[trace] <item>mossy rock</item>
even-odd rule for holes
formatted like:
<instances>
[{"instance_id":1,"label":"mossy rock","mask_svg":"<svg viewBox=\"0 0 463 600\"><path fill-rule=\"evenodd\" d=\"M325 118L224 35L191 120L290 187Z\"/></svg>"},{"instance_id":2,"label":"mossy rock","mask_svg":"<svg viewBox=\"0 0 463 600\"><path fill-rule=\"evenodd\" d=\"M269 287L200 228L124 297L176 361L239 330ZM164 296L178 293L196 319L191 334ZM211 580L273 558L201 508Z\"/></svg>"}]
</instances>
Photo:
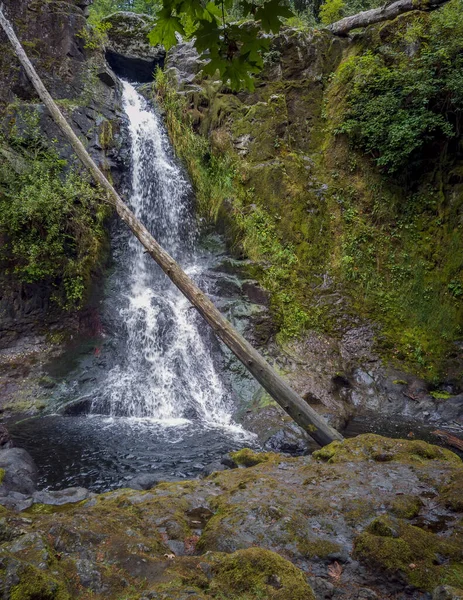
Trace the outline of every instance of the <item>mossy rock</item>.
<instances>
[{"instance_id":1,"label":"mossy rock","mask_svg":"<svg viewBox=\"0 0 463 600\"><path fill-rule=\"evenodd\" d=\"M11 589L10 600L72 600L63 583L57 581L48 575L28 565L20 575L20 582Z\"/></svg>"},{"instance_id":2,"label":"mossy rock","mask_svg":"<svg viewBox=\"0 0 463 600\"><path fill-rule=\"evenodd\" d=\"M384 573L398 577L416 588L432 592L437 583L454 583L460 576L460 569L463 569L463 553L461 535L456 535L451 538L445 538L411 525L402 520L383 516L372 521L365 531L356 538L354 548L355 556L364 562Z\"/></svg>"},{"instance_id":3,"label":"mossy rock","mask_svg":"<svg viewBox=\"0 0 463 600\"><path fill-rule=\"evenodd\" d=\"M415 518L419 513L423 505L422 501L418 497L410 495L403 495L397 497L393 502L390 507L393 514L400 518L409 519Z\"/></svg>"},{"instance_id":4,"label":"mossy rock","mask_svg":"<svg viewBox=\"0 0 463 600\"><path fill-rule=\"evenodd\" d=\"M463 474L457 474L453 481L442 489L439 497L439 501L452 510L459 512L463 512Z\"/></svg>"},{"instance_id":5,"label":"mossy rock","mask_svg":"<svg viewBox=\"0 0 463 600\"><path fill-rule=\"evenodd\" d=\"M250 549L239 550L230 555L222 555L215 558L213 569L214 577L210 587L216 597L220 598L223 593L225 598L240 600L251 600L259 598L265 598L269 600L315 600L312 590L306 581L304 574L288 561L273 552L259 548L248 548Z\"/></svg>"},{"instance_id":6,"label":"mossy rock","mask_svg":"<svg viewBox=\"0 0 463 600\"><path fill-rule=\"evenodd\" d=\"M331 463L359 462L366 461L386 462L415 463L423 464L430 460L438 460L463 466L461 459L453 452L419 440L390 439L374 434L365 434L342 442L336 441L313 453L315 458Z\"/></svg>"},{"instance_id":7,"label":"mossy rock","mask_svg":"<svg viewBox=\"0 0 463 600\"><path fill-rule=\"evenodd\" d=\"M281 461L281 455L269 452L267 453L259 453L252 450L248 448L245 448L238 451L230 453L232 459L237 465L247 467L251 467L264 462L273 461L277 459Z\"/></svg>"}]
</instances>

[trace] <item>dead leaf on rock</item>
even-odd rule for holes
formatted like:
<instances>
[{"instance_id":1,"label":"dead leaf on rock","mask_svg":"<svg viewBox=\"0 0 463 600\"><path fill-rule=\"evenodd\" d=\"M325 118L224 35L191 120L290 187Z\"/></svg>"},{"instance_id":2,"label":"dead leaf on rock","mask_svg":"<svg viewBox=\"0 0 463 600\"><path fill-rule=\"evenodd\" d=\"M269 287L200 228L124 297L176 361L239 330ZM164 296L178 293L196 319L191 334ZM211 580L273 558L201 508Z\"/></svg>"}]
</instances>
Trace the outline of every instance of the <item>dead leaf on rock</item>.
<instances>
[{"instance_id":1,"label":"dead leaf on rock","mask_svg":"<svg viewBox=\"0 0 463 600\"><path fill-rule=\"evenodd\" d=\"M336 561L333 564L328 566L328 575L336 582L340 580L342 573L343 570L340 564Z\"/></svg>"}]
</instances>

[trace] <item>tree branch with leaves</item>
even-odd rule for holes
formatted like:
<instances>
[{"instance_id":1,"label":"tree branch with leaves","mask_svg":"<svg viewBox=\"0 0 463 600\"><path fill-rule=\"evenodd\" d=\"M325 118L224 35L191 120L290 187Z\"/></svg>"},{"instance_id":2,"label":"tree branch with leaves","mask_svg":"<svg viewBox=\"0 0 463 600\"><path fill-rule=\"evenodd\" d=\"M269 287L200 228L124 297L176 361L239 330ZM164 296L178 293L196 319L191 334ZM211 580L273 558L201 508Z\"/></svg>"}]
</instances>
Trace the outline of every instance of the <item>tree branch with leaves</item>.
<instances>
[{"instance_id":1,"label":"tree branch with leaves","mask_svg":"<svg viewBox=\"0 0 463 600\"><path fill-rule=\"evenodd\" d=\"M185 22L194 23L194 43L201 59L206 61L203 72L212 76L218 73L223 82L235 91L244 87L252 90L254 86L253 76L263 68L263 53L269 49L271 39L269 35L278 33L281 26L281 19L290 17L294 14L284 0L268 0L258 4L242 0L239 6L243 15L247 20L241 23L232 22L228 14L233 5L233 0L225 0L211 1L205 4L199 0L163 0L163 8L157 13L157 23L149 37L152 44L163 44L167 50L178 42L178 36L185 36Z\"/></svg>"}]
</instances>

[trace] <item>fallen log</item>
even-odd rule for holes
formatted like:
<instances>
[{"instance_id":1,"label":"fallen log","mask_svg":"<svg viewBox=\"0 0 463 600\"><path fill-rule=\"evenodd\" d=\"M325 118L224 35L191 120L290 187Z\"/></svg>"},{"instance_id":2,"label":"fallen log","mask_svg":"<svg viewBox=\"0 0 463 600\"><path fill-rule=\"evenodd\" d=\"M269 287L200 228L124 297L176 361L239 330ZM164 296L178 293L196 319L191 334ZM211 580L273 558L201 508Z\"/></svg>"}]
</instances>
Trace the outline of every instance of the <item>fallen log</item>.
<instances>
[{"instance_id":1,"label":"fallen log","mask_svg":"<svg viewBox=\"0 0 463 600\"><path fill-rule=\"evenodd\" d=\"M346 17L329 25L328 29L334 34L340 36L347 36L351 30L365 27L369 25L388 20L391 20L404 13L412 11L431 11L437 9L448 2L450 0L398 0L390 4L386 4L382 7L361 12L351 16Z\"/></svg>"},{"instance_id":2,"label":"fallen log","mask_svg":"<svg viewBox=\"0 0 463 600\"><path fill-rule=\"evenodd\" d=\"M254 348L233 327L208 298L186 274L176 262L158 243L127 206L90 156L84 146L62 114L33 67L4 12L3 4L0 4L0 23L38 95L69 142L80 160L90 172L96 182L106 193L108 198L120 217L146 249L149 254L210 325L219 337L294 421L322 446L336 440L343 440L342 435L329 425L286 383Z\"/></svg>"},{"instance_id":3,"label":"fallen log","mask_svg":"<svg viewBox=\"0 0 463 600\"><path fill-rule=\"evenodd\" d=\"M449 433L442 430L436 430L431 433L437 436L442 440L448 445L456 448L463 451L463 439L457 437Z\"/></svg>"}]
</instances>

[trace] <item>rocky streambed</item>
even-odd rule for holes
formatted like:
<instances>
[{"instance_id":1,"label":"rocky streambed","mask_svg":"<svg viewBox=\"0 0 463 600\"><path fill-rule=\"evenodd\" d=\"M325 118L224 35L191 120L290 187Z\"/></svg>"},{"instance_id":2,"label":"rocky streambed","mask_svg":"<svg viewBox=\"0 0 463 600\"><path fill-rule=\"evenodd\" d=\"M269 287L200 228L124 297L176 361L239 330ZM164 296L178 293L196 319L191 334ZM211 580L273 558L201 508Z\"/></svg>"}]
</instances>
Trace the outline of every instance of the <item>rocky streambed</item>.
<instances>
[{"instance_id":1,"label":"rocky streambed","mask_svg":"<svg viewBox=\"0 0 463 600\"><path fill-rule=\"evenodd\" d=\"M333 598L358 599L455 599L463 597L463 463L453 452L419 441L393 440L370 434L340 443L336 442L310 456L296 457L242 450L229 456L228 469L197 480L160 483L145 491L123 489L99 495L76 489L53 493L34 492L24 511L11 510L6 501L0 511L0 587L3 598L59 600L93 598L127 600L246 599L303 600ZM0 450L1 493L27 487L35 476L23 454L23 469L13 474L4 457L23 453L16 449Z\"/></svg>"}]
</instances>

